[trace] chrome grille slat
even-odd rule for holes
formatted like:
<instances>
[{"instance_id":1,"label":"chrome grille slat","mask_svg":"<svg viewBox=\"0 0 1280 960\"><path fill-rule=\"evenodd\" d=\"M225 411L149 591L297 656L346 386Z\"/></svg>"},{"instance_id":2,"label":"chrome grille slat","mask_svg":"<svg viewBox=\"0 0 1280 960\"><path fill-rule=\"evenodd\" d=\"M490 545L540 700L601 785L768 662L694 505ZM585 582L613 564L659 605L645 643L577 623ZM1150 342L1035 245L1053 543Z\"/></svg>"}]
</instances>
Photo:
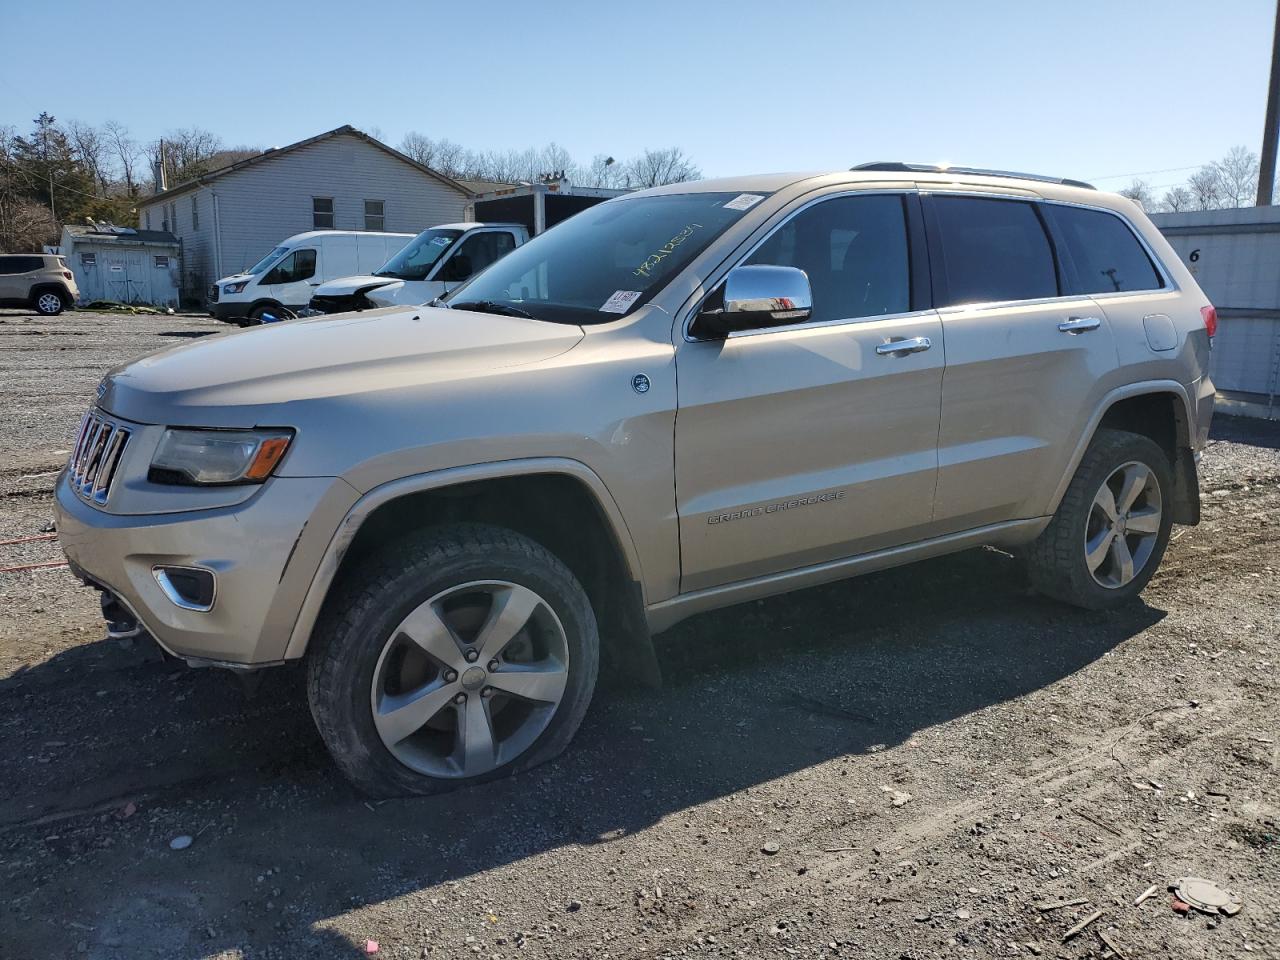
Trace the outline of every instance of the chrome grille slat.
<instances>
[{"instance_id":1,"label":"chrome grille slat","mask_svg":"<svg viewBox=\"0 0 1280 960\"><path fill-rule=\"evenodd\" d=\"M131 434L130 429L106 416L96 409L92 409L85 415L69 464L71 486L79 497L97 506L105 505L109 496Z\"/></svg>"}]
</instances>

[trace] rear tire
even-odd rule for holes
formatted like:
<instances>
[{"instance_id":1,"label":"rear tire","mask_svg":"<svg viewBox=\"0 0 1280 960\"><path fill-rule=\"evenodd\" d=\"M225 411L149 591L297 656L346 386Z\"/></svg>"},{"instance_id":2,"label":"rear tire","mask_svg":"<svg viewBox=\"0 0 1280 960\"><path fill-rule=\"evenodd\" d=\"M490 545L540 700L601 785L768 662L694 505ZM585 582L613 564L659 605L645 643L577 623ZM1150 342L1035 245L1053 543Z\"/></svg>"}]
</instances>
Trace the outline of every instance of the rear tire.
<instances>
[{"instance_id":1,"label":"rear tire","mask_svg":"<svg viewBox=\"0 0 1280 960\"><path fill-rule=\"evenodd\" d=\"M33 298L33 306L36 312L44 316L55 316L61 313L66 308L67 304L63 296L58 292L51 290L44 290L36 293Z\"/></svg>"},{"instance_id":2,"label":"rear tire","mask_svg":"<svg viewBox=\"0 0 1280 960\"><path fill-rule=\"evenodd\" d=\"M510 530L479 524L461 523L415 533L375 553L327 606L329 616L319 625L308 650L308 696L314 720L339 769L362 791L379 797L437 793L523 771L555 757L566 747L587 712L598 673L599 642L595 617L585 592L566 566L541 545Z\"/></svg>"},{"instance_id":3,"label":"rear tire","mask_svg":"<svg viewBox=\"0 0 1280 960\"><path fill-rule=\"evenodd\" d=\"M1041 593L1073 605L1096 610L1116 608L1137 596L1156 572L1168 543L1173 517L1173 473L1168 458L1160 446L1147 437L1125 431L1100 429L1090 444L1050 524L1025 552L1031 583Z\"/></svg>"}]
</instances>

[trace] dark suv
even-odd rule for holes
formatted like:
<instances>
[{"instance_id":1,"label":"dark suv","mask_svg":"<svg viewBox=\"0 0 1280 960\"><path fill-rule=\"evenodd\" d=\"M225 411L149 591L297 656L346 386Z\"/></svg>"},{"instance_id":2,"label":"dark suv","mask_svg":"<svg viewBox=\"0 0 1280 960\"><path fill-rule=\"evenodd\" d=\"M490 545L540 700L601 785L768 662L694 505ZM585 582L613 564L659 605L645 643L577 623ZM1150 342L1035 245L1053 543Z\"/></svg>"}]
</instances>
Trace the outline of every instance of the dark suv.
<instances>
[{"instance_id":1,"label":"dark suv","mask_svg":"<svg viewBox=\"0 0 1280 960\"><path fill-rule=\"evenodd\" d=\"M80 295L72 273L61 256L46 254L22 254L18 255L0 255L0 307L29 307L43 315L54 316L74 304Z\"/></svg>"}]
</instances>

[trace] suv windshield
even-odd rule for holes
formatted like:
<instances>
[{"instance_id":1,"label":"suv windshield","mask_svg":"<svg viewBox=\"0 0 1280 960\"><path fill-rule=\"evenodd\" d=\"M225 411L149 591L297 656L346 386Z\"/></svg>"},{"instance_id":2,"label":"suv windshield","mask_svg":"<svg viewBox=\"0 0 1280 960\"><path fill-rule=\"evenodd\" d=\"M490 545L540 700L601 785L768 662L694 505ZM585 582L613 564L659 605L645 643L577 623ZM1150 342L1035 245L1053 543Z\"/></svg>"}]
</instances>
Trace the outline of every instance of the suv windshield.
<instances>
[{"instance_id":1,"label":"suv windshield","mask_svg":"<svg viewBox=\"0 0 1280 960\"><path fill-rule=\"evenodd\" d=\"M412 281L425 280L434 265L462 234L462 230L432 228L418 235L373 274L377 276Z\"/></svg>"},{"instance_id":2,"label":"suv windshield","mask_svg":"<svg viewBox=\"0 0 1280 960\"><path fill-rule=\"evenodd\" d=\"M472 305L490 312L513 307L538 319L579 324L611 322L647 300L764 195L706 192L620 198L589 208L511 252L447 297L448 304L460 307Z\"/></svg>"},{"instance_id":3,"label":"suv windshield","mask_svg":"<svg viewBox=\"0 0 1280 960\"><path fill-rule=\"evenodd\" d=\"M255 275L261 273L265 270L281 255L289 248L282 246L278 246L267 255L255 264L244 271L247 274Z\"/></svg>"}]
</instances>

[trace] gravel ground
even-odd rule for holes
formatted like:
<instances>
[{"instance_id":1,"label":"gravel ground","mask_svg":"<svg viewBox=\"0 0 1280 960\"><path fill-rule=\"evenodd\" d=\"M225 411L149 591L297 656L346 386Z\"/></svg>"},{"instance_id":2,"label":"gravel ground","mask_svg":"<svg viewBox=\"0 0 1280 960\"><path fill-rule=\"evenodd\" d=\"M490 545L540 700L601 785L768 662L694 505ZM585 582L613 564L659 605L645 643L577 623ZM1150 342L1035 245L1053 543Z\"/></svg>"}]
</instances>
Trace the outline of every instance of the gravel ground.
<instances>
[{"instance_id":1,"label":"gravel ground","mask_svg":"<svg viewBox=\"0 0 1280 960\"><path fill-rule=\"evenodd\" d=\"M425 800L367 803L334 773L312 727L295 669L270 672L250 700L226 674L172 668L143 646L104 641L95 598L60 568L0 575L0 958L356 957L375 939L386 957L879 957L1105 956L1102 933L1127 957L1280 957L1280 530L1280 427L1220 417L1202 466L1206 522L1181 529L1142 603L1106 615L1066 608L1030 595L1013 559L985 549L701 616L659 637L664 691L602 691L572 749L558 761L515 779ZM50 485L99 376L114 363L195 336L236 334L205 318L69 314L49 321L1 311L0 539L38 535L50 516ZM1223 919L1174 913L1166 885L1184 875L1212 878L1242 896L1243 912ZM0 566L60 559L55 540L0 546ZM1067 930L1099 909L1104 914L1064 945ZM169 849L177 835L195 837L188 850ZM1158 894L1137 907L1134 898L1154 884Z\"/></svg>"}]
</instances>

